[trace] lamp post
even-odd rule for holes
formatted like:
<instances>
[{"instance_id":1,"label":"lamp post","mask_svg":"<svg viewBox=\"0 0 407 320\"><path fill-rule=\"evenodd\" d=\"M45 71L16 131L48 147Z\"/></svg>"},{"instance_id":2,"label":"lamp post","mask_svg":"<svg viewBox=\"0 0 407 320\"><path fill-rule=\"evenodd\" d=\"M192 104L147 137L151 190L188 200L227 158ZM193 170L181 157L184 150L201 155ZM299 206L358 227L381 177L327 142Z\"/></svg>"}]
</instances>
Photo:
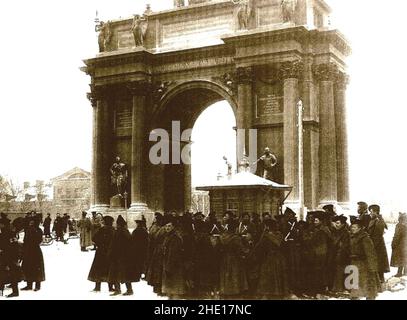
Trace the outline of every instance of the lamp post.
<instances>
[{"instance_id":1,"label":"lamp post","mask_svg":"<svg viewBox=\"0 0 407 320\"><path fill-rule=\"evenodd\" d=\"M298 184L299 200L300 220L304 220L305 211L304 196L304 187L303 164L303 113L304 109L303 108L303 103L300 99L297 104L298 114Z\"/></svg>"}]
</instances>

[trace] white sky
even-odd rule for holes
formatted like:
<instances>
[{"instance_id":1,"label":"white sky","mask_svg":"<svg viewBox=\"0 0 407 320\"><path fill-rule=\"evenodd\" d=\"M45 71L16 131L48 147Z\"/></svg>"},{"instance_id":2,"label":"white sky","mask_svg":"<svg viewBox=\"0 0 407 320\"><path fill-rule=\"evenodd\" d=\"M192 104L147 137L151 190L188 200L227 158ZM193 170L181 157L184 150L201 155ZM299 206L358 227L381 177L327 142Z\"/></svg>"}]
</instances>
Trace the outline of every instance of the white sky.
<instances>
[{"instance_id":1,"label":"white sky","mask_svg":"<svg viewBox=\"0 0 407 320\"><path fill-rule=\"evenodd\" d=\"M20 181L40 179L46 180L77 166L90 170L91 156L91 108L86 98L89 78L79 70L82 59L94 56L97 52L97 37L94 31L95 13L97 9L102 20L124 17L143 12L146 3L150 2L154 11L172 7L173 0L108 0L69 1L65 0L8 0L0 2L0 29L2 33L0 49L0 136L2 140L0 159L0 174L6 174ZM407 178L406 162L407 156L406 141L407 99L403 96L406 91L407 60L405 17L407 2L403 0L328 0L334 11L333 24L339 28L351 42L353 54L348 60L351 83L348 92L349 140L352 199L380 202L392 201L395 206L407 207L407 197L405 185ZM208 149L199 154L196 150L194 169L202 173L194 173L195 184L210 176L215 177L222 165L222 148L218 152ZM195 128L194 139L198 144L204 134L201 117ZM224 127L230 134L230 126L234 121L233 116L217 124L220 131ZM213 123L213 113L218 114L222 108L218 106L204 113ZM213 157L211 169L202 170L209 156Z\"/></svg>"}]
</instances>

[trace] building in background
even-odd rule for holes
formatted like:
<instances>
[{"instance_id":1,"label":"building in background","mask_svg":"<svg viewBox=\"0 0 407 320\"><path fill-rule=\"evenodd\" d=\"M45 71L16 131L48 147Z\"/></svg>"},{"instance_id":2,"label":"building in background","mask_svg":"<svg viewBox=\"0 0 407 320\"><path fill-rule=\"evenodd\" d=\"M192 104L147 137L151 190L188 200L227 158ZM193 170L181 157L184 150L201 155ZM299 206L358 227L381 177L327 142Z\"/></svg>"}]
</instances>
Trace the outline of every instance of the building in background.
<instances>
[{"instance_id":1,"label":"building in background","mask_svg":"<svg viewBox=\"0 0 407 320\"><path fill-rule=\"evenodd\" d=\"M90 205L90 199L91 191L90 193L91 181L91 173L77 167L55 178L51 179L51 181L53 188L53 211L61 213L67 213L72 217L80 218L80 213L84 210L88 210Z\"/></svg>"},{"instance_id":2,"label":"building in background","mask_svg":"<svg viewBox=\"0 0 407 320\"><path fill-rule=\"evenodd\" d=\"M8 194L3 195L0 199L0 211L9 213L11 219L24 214L29 211L34 210L45 215L50 212L53 220L57 213L66 213L74 218L80 218L80 215L83 210L88 210L90 206L90 199L91 173L77 167L59 176L52 179L48 182L38 180L33 183L26 181L21 188L16 186L13 190L7 190ZM7 195L13 195L13 197Z\"/></svg>"}]
</instances>

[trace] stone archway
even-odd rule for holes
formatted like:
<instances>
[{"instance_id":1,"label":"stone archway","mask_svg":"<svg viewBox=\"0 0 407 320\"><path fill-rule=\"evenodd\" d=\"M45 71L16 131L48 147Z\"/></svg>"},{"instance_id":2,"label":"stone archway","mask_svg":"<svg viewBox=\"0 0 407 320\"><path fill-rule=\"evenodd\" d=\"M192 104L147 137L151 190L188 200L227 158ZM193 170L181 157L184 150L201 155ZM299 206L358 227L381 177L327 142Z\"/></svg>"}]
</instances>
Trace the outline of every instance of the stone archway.
<instances>
[{"instance_id":1,"label":"stone archway","mask_svg":"<svg viewBox=\"0 0 407 320\"><path fill-rule=\"evenodd\" d=\"M178 122L180 125L180 134L185 130L192 129L200 114L207 108L217 102L226 100L237 117L237 104L234 98L229 94L227 90L220 85L210 81L197 80L183 83L175 87L164 96L153 117L150 128L152 130L158 128L163 129L171 134L173 122ZM150 165L149 170L152 174L149 183L149 190L148 194L151 196L148 200L152 207L152 209L166 212L175 211L179 212L189 210L191 206L191 164L179 163L173 163L172 147L171 149L170 160L172 164L160 165ZM180 151L189 143L185 141L181 141ZM172 146L173 140L170 138L169 144Z\"/></svg>"}]
</instances>

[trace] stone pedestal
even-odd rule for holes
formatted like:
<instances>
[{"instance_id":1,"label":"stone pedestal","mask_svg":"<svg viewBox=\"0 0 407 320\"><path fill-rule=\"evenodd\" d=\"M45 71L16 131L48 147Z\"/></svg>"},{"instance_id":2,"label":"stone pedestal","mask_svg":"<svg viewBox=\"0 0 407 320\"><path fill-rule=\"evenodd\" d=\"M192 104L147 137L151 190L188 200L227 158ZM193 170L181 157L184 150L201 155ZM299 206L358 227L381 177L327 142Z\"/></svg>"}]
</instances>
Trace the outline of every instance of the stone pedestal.
<instances>
[{"instance_id":1,"label":"stone pedestal","mask_svg":"<svg viewBox=\"0 0 407 320\"><path fill-rule=\"evenodd\" d=\"M113 196L110 200L110 208L113 209L124 209L124 198L120 195L115 195L117 196Z\"/></svg>"}]
</instances>

